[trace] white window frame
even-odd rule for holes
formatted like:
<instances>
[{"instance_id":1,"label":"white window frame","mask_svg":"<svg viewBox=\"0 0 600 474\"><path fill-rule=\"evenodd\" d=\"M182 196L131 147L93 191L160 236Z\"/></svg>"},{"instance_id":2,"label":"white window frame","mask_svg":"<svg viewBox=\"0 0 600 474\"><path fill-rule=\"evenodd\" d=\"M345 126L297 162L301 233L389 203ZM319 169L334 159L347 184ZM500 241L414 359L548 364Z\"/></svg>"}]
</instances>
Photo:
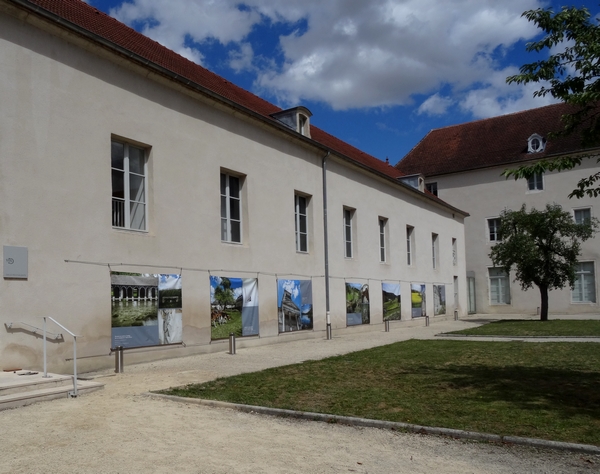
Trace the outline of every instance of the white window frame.
<instances>
[{"instance_id":1,"label":"white window frame","mask_svg":"<svg viewBox=\"0 0 600 474\"><path fill-rule=\"evenodd\" d=\"M406 228L406 244L407 266L414 266L415 262L415 239L414 235L415 229L413 226L407 225Z\"/></svg>"},{"instance_id":2,"label":"white window frame","mask_svg":"<svg viewBox=\"0 0 600 474\"><path fill-rule=\"evenodd\" d=\"M129 143L125 141L115 139L111 139L111 161L112 215L112 224L113 228L145 232L147 231L147 216L148 210L147 206L148 174L148 155L147 148ZM143 174L137 173L130 170L130 156L132 149L138 150L142 153L144 161L143 166ZM112 144L117 144L123 146L123 169L115 168L112 164ZM115 173L123 173L123 197L115 197L114 180ZM142 178L142 194L132 198L131 193L131 181L132 177ZM141 226L137 227L132 226L132 207L135 207L134 216L141 207L143 215L141 221Z\"/></svg>"},{"instance_id":3,"label":"white window frame","mask_svg":"<svg viewBox=\"0 0 600 474\"><path fill-rule=\"evenodd\" d=\"M489 297L490 305L511 305L510 277L503 269L496 267L488 267ZM495 301L493 297L494 291L497 296ZM492 287L496 286L495 292Z\"/></svg>"},{"instance_id":4,"label":"white window frame","mask_svg":"<svg viewBox=\"0 0 600 474\"><path fill-rule=\"evenodd\" d=\"M383 217L379 217L378 221L379 227L379 245L380 263L387 263L387 231L388 219Z\"/></svg>"},{"instance_id":5,"label":"white window frame","mask_svg":"<svg viewBox=\"0 0 600 474\"><path fill-rule=\"evenodd\" d=\"M308 196L296 193L295 196L295 229L296 251L302 253L309 253L308 225L308 214L309 198ZM302 201L304 201L304 213L302 213ZM302 231L302 224L304 224L304 231Z\"/></svg>"},{"instance_id":6,"label":"white window frame","mask_svg":"<svg viewBox=\"0 0 600 474\"><path fill-rule=\"evenodd\" d=\"M436 196L438 196L438 183L436 182L431 182L425 184L426 189L431 193Z\"/></svg>"},{"instance_id":7,"label":"white window frame","mask_svg":"<svg viewBox=\"0 0 600 474\"><path fill-rule=\"evenodd\" d=\"M437 269L439 266L439 235L435 233L432 233L432 259L433 269Z\"/></svg>"},{"instance_id":8,"label":"white window frame","mask_svg":"<svg viewBox=\"0 0 600 474\"><path fill-rule=\"evenodd\" d=\"M593 261L584 261L582 262L578 262L575 273L576 273L576 278L574 286L571 292L571 301L575 304L585 304L596 303L595 265ZM586 292L586 286L588 291Z\"/></svg>"},{"instance_id":9,"label":"white window frame","mask_svg":"<svg viewBox=\"0 0 600 474\"><path fill-rule=\"evenodd\" d=\"M351 208L343 207L343 225L344 247L344 256L349 259L353 258L354 254L354 228L353 230L355 215L355 210Z\"/></svg>"},{"instance_id":10,"label":"white window frame","mask_svg":"<svg viewBox=\"0 0 600 474\"><path fill-rule=\"evenodd\" d=\"M487 242L499 242L502 240L500 234L500 229L501 219L498 217L491 218L487 218L486 220ZM494 223L493 232L492 230L491 223Z\"/></svg>"},{"instance_id":11,"label":"white window frame","mask_svg":"<svg viewBox=\"0 0 600 474\"><path fill-rule=\"evenodd\" d=\"M452 238L452 252L453 266L455 266L458 264L457 247L457 240L456 238Z\"/></svg>"},{"instance_id":12,"label":"white window frame","mask_svg":"<svg viewBox=\"0 0 600 474\"><path fill-rule=\"evenodd\" d=\"M534 173L531 177L527 178L527 186L528 192L538 192L544 190L544 173Z\"/></svg>"},{"instance_id":13,"label":"white window frame","mask_svg":"<svg viewBox=\"0 0 600 474\"><path fill-rule=\"evenodd\" d=\"M221 188L220 192L221 200L221 238L222 242L229 243L241 244L243 239L243 235L242 216L243 212L242 205L242 177L222 170L220 174L220 182ZM232 178L236 179L238 184L237 197L232 193L231 182ZM235 240L232 229L235 224L239 224L239 240ZM232 215L232 204L237 203L239 218L235 219ZM222 186L222 178L225 177L225 187Z\"/></svg>"},{"instance_id":14,"label":"white window frame","mask_svg":"<svg viewBox=\"0 0 600 474\"><path fill-rule=\"evenodd\" d=\"M576 224L582 224L586 222L579 222L578 219L578 213L582 213L586 210L589 214L588 221L591 220L592 215L591 212L591 207L583 207L585 208L581 208L573 209L573 218Z\"/></svg>"}]
</instances>

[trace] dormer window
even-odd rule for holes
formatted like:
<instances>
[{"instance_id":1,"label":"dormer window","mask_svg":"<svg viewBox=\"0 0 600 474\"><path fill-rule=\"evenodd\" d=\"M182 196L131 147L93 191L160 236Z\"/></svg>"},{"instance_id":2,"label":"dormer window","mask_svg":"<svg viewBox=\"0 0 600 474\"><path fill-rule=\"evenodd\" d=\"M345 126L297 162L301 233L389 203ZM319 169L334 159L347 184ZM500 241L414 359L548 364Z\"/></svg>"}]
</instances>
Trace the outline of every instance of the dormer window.
<instances>
[{"instance_id":1,"label":"dormer window","mask_svg":"<svg viewBox=\"0 0 600 474\"><path fill-rule=\"evenodd\" d=\"M400 177L399 176L398 180L405 184L410 186L424 193L425 187L425 182L424 178L422 174L414 174L416 175L411 175Z\"/></svg>"},{"instance_id":2,"label":"dormer window","mask_svg":"<svg viewBox=\"0 0 600 474\"><path fill-rule=\"evenodd\" d=\"M532 134L528 139L528 153L536 153L544 151L546 142L544 138L537 134Z\"/></svg>"},{"instance_id":3,"label":"dormer window","mask_svg":"<svg viewBox=\"0 0 600 474\"><path fill-rule=\"evenodd\" d=\"M302 135L310 138L310 118L312 114L307 108L301 106L285 110L270 115L285 125Z\"/></svg>"}]
</instances>

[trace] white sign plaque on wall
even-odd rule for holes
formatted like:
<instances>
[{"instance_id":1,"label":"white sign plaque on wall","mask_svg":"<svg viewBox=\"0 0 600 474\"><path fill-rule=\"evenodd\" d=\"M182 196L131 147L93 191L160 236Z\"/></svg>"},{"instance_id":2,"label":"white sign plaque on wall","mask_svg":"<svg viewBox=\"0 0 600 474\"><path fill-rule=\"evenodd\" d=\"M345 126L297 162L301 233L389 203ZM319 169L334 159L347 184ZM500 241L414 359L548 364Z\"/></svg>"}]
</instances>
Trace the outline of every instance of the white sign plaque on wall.
<instances>
[{"instance_id":1,"label":"white sign plaque on wall","mask_svg":"<svg viewBox=\"0 0 600 474\"><path fill-rule=\"evenodd\" d=\"M28 247L3 246L3 262L4 278L27 279L28 277Z\"/></svg>"}]
</instances>

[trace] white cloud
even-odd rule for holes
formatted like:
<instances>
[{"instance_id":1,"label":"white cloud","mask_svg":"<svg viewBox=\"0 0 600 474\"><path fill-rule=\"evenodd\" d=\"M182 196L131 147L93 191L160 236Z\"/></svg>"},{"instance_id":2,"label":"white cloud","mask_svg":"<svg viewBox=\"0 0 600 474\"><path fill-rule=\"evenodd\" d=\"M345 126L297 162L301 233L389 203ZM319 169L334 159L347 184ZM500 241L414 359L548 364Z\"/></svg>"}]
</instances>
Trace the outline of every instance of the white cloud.
<instances>
[{"instance_id":1,"label":"white cloud","mask_svg":"<svg viewBox=\"0 0 600 474\"><path fill-rule=\"evenodd\" d=\"M519 40L530 39L538 32L535 26L520 15L523 11L543 6L542 0L399 0L350 1L346 0L305 0L301 2L282 2L278 0L247 0L241 4L236 0L131 0L111 12L117 19L141 28L143 33L196 62L202 62L204 58L195 47L210 39L235 47L227 62L234 71L253 71L256 75L255 85L259 93L274 96L284 105L294 105L310 100L323 102L338 110L411 104L416 94L430 95L417 112L421 114L442 114L449 108L454 97L443 97L435 93L441 86L448 86L454 95L462 96L461 107L481 117L495 110L509 110L527 103L524 97L519 98L498 83L507 76L494 61ZM279 38L279 47L284 59L283 63L275 64L257 56L247 37L254 28L267 25L266 20L293 28L302 19L306 27ZM474 84L479 88L467 94Z\"/></svg>"}]
</instances>

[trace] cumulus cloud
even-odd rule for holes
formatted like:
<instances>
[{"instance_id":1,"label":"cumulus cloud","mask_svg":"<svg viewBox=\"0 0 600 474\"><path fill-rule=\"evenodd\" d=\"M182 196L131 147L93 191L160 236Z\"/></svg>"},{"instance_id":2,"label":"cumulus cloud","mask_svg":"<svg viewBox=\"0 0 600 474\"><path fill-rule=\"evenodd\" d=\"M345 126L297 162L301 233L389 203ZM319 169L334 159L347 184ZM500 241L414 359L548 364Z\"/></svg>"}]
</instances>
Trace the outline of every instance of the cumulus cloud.
<instances>
[{"instance_id":1,"label":"cumulus cloud","mask_svg":"<svg viewBox=\"0 0 600 474\"><path fill-rule=\"evenodd\" d=\"M217 41L231 47L227 64L235 71L251 71L256 75L255 88L257 92L276 98L282 105L294 105L309 100L326 103L336 110L393 106L411 104L415 95L430 96L418 109L419 114L439 115L444 113L458 100L462 109L470 111L476 116L485 116L496 111L509 111L527 104L522 88L507 89L503 83L507 73L497 62L506 50L519 41L533 38L538 30L521 15L522 11L543 6L542 0L445 0L381 0L359 1L335 0L305 0L301 2L283 2L276 0L210 0L131 0L110 12L118 19L132 25L162 44L199 63L205 59L199 49L205 41ZM288 33L279 37L280 61L265 61L257 56L248 38L253 29L267 25L286 25ZM436 93L442 85L452 90L452 97L444 97ZM306 26L296 28L299 22Z\"/></svg>"}]
</instances>

